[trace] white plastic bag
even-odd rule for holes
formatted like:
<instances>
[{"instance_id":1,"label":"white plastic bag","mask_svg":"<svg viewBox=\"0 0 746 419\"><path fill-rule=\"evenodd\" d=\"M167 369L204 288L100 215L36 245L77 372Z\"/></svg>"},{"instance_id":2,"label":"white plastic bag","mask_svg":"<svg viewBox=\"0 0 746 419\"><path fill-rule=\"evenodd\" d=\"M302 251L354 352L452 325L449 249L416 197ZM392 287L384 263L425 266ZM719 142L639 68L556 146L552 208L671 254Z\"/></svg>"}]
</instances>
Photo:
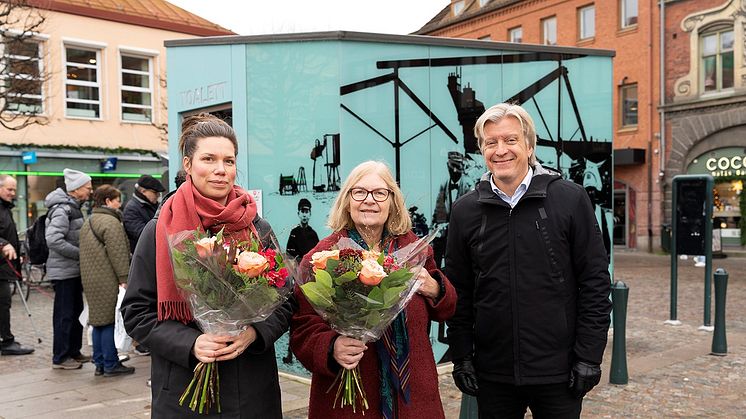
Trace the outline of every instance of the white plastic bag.
<instances>
[{"instance_id":1,"label":"white plastic bag","mask_svg":"<svg viewBox=\"0 0 746 419\"><path fill-rule=\"evenodd\" d=\"M121 352L126 352L130 351L132 344L132 338L128 336L124 327L123 320L120 309L125 293L125 289L123 287L119 287L119 291L115 311L115 317L114 340L116 348Z\"/></svg>"}]
</instances>

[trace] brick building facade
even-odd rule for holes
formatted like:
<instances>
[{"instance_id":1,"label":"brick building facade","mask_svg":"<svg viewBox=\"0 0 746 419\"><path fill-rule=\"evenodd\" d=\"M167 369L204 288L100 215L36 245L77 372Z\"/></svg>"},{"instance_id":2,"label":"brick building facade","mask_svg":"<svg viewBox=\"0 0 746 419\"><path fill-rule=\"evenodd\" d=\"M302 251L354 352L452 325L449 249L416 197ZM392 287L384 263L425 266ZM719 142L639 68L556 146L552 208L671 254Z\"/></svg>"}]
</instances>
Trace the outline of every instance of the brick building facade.
<instances>
[{"instance_id":1,"label":"brick building facade","mask_svg":"<svg viewBox=\"0 0 746 419\"><path fill-rule=\"evenodd\" d=\"M614 167L615 245L652 251L661 245L661 226L671 222L671 178L677 174L691 173L689 166L705 153L746 144L743 125L746 120L743 89L746 84L746 47L744 43L746 0L666 0L664 6L665 102L661 102L660 5L658 1L626 0L451 0L450 4L420 29L417 34L502 41L561 45L615 50L614 69ZM731 228L737 223L733 192L743 184L737 183L720 189L730 188L729 203L722 205L723 224ZM733 74L705 80L702 68L707 60L708 71L722 71L722 63L730 64ZM735 45L725 50L703 51L705 36L709 45L730 42ZM666 120L661 140L661 119Z\"/></svg>"}]
</instances>

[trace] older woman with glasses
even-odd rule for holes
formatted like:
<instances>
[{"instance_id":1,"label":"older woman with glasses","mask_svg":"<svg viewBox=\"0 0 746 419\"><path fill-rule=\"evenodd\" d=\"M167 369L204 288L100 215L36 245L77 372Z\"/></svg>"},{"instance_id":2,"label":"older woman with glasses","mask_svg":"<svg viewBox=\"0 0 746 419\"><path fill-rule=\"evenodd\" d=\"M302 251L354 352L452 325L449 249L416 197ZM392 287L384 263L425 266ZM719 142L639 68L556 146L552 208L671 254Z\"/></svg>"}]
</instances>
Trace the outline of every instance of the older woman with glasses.
<instances>
[{"instance_id":1,"label":"older woman with glasses","mask_svg":"<svg viewBox=\"0 0 746 419\"><path fill-rule=\"evenodd\" d=\"M437 268L431 252L425 266L416 276L422 282L417 294L389 327L386 333L394 338L391 345L385 345L382 339L367 345L355 339L339 335L315 312L298 287L294 290L300 306L293 317L291 325L291 347L303 365L312 373L309 418L422 418L435 419L444 417L438 386L436 367L428 334L429 321L444 321L452 315L455 309L456 294L449 281ZM411 220L402 194L386 164L368 160L354 168L344 183L330 213L328 225L334 232L323 240L304 257L302 264L309 264L311 255L317 251L328 250L344 236L353 239L365 249L385 252L389 249L399 249L418 239L411 229ZM364 413L359 409L333 407L335 391L328 391L341 368L352 369L359 365L370 409Z\"/></svg>"}]
</instances>

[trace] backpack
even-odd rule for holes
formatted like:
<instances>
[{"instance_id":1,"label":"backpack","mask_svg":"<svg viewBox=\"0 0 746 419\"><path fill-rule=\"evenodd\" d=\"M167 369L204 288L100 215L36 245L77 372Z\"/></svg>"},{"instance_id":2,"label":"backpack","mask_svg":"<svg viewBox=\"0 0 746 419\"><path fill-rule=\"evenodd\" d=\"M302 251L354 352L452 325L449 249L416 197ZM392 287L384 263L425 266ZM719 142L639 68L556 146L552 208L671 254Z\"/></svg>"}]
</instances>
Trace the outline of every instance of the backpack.
<instances>
[{"instance_id":1,"label":"backpack","mask_svg":"<svg viewBox=\"0 0 746 419\"><path fill-rule=\"evenodd\" d=\"M26 236L28 247L28 254L30 265L40 265L45 264L49 255L49 251L46 240L46 220L60 204L56 204L49 208L48 212L37 219L27 231ZM69 220L73 220L72 212L68 211L68 216Z\"/></svg>"}]
</instances>

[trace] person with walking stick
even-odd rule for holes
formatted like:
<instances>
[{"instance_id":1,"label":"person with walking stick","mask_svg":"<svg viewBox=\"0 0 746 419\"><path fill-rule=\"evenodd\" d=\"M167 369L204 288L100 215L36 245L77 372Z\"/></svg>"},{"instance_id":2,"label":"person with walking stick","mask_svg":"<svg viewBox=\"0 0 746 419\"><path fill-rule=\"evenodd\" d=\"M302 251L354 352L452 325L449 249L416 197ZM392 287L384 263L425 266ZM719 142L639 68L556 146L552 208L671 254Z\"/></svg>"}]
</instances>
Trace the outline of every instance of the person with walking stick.
<instances>
[{"instance_id":1,"label":"person with walking stick","mask_svg":"<svg viewBox=\"0 0 746 419\"><path fill-rule=\"evenodd\" d=\"M16 195L17 183L14 177L7 175L0 175L0 247L3 259L0 264L0 354L5 355L27 355L33 353L35 349L21 345L16 341L10 327L11 289L11 282L18 281L20 276L19 240L15 223L12 216L11 211L14 205L13 201Z\"/></svg>"}]
</instances>

